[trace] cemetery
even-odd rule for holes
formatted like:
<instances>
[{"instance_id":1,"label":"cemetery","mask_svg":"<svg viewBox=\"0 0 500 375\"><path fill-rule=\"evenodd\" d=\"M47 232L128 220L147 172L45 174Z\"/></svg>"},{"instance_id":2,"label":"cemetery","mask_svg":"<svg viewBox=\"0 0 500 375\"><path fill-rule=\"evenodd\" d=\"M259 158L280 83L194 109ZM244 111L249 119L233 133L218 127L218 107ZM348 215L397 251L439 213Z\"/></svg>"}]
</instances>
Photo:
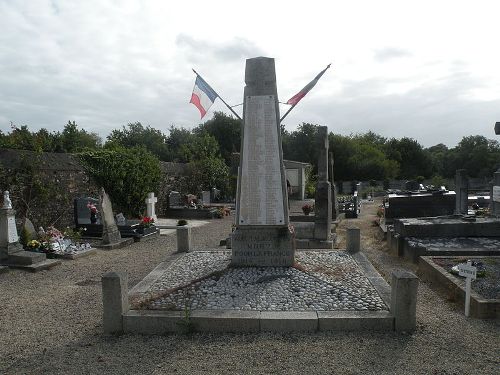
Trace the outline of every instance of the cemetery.
<instances>
[{"instance_id":1,"label":"cemetery","mask_svg":"<svg viewBox=\"0 0 500 375\"><path fill-rule=\"evenodd\" d=\"M327 126L316 126L314 145L317 156L313 195L306 198L306 163L284 161L274 58L257 57L246 60L241 145L234 201L222 202L217 187L197 189L161 175L158 192L141 193L141 198L129 204L136 209L120 212L126 201L111 184L71 193L74 225L61 232L52 226L36 231L25 224L19 237L15 213L8 191L4 191L0 220L0 279L4 294L19 309L7 309L0 330L9 333L0 356L16 359L16 367L0 364L0 371L22 368L50 371L47 357L58 357L61 372L99 367L104 374L109 358L137 358L139 363L131 365L135 372L159 369L159 361L182 361L187 351L195 352L203 363L204 354L226 352L232 359L244 358L255 344L259 355L271 352L267 345L281 348L279 352L293 351L297 358L313 348L325 363L353 351L358 361L368 352L372 362L382 357L386 367L394 366L394 355L416 366L454 366L453 361L436 356L431 365L421 364L416 352L434 356L443 346L456 344L464 330L472 338L470 347L481 352L480 340L497 340L499 260L500 239L498 179L492 187L491 200L468 196L466 175L458 171L454 191L422 191L420 184L407 185L409 191L364 199L360 183L354 184L352 195L338 195ZM383 204L388 238L384 242L374 224L379 204ZM488 370L497 364L490 350L481 351ZM20 355L9 348L19 345L16 333L27 342ZM49 270L33 275L14 270ZM34 329L17 331L16 325L29 325ZM464 354L462 349L452 349L469 359L477 354ZM185 368L196 369L191 355ZM32 283L40 289L40 296L33 296ZM146 356L149 369L139 369L143 360ZM168 343L169 349L143 350L164 345ZM33 350L41 343L49 348L42 351ZM450 295L444 304L443 288ZM294 362L303 373L302 362ZM488 205L492 215L484 214Z\"/></svg>"}]
</instances>

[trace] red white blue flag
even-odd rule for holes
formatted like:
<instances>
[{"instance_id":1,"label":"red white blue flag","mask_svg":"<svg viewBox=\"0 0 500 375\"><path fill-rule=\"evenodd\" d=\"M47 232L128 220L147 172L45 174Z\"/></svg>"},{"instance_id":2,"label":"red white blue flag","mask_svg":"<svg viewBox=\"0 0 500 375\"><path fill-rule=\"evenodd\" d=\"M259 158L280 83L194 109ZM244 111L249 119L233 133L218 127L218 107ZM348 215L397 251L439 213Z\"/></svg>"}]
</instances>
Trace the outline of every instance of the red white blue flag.
<instances>
[{"instance_id":1,"label":"red white blue flag","mask_svg":"<svg viewBox=\"0 0 500 375\"><path fill-rule=\"evenodd\" d=\"M301 90L298 93L288 100L286 104L292 105L296 105L316 84L328 68L330 68L331 64L329 64L326 68L319 73L316 77Z\"/></svg>"},{"instance_id":2,"label":"red white blue flag","mask_svg":"<svg viewBox=\"0 0 500 375\"><path fill-rule=\"evenodd\" d=\"M199 110L201 114L201 118L203 118L218 96L218 94L198 75L197 75L191 98L190 103L194 104Z\"/></svg>"}]
</instances>

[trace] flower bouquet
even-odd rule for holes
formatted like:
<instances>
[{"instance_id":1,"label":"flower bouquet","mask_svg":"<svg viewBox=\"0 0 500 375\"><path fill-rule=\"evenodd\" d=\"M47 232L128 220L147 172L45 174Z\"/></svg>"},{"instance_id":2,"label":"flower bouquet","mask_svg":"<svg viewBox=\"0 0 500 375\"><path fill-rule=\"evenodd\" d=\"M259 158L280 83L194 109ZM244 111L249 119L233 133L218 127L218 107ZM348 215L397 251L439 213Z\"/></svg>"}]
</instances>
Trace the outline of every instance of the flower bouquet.
<instances>
[{"instance_id":1,"label":"flower bouquet","mask_svg":"<svg viewBox=\"0 0 500 375\"><path fill-rule=\"evenodd\" d=\"M310 212L314 210L314 206L310 204L307 203L302 206L302 210L304 214L305 216L306 214L306 216L310 214Z\"/></svg>"}]
</instances>

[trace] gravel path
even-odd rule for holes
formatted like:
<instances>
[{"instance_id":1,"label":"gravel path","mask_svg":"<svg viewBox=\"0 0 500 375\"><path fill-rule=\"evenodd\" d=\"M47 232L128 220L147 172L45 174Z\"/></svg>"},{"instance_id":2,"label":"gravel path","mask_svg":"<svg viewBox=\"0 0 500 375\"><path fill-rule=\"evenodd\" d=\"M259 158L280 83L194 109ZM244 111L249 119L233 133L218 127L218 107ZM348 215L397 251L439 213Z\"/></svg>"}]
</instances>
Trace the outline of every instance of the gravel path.
<instances>
[{"instance_id":1,"label":"gravel path","mask_svg":"<svg viewBox=\"0 0 500 375\"><path fill-rule=\"evenodd\" d=\"M304 334L239 334L213 335L207 334L155 336L128 335L106 336L102 334L100 276L110 270L128 271L130 288L138 282L175 248L175 237L168 235L149 242L139 242L123 250L99 251L97 255L70 261L48 271L32 274L14 270L0 276L0 374L272 374L320 374L324 373L355 374L495 374L499 367L500 331L498 323L464 318L462 310L422 283L419 288L416 332L410 335L391 333L345 333L341 332ZM415 271L415 265L389 255L385 243L380 241L377 228L371 226L376 207L372 204L364 207L362 218L343 221L338 231L342 247L346 225L355 223L361 227L363 244L366 254L386 279L390 279L390 270L396 266ZM219 242L230 232L231 218L220 220L212 220L209 225L193 229L195 248L217 248Z\"/></svg>"}]
</instances>

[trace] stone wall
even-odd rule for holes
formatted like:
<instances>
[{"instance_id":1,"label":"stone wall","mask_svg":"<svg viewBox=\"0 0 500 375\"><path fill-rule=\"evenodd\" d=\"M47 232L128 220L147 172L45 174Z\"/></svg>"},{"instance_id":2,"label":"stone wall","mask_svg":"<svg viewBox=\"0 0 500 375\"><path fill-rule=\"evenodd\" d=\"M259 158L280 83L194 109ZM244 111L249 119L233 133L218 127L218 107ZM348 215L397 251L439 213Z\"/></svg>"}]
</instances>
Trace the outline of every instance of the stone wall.
<instances>
[{"instance_id":1,"label":"stone wall","mask_svg":"<svg viewBox=\"0 0 500 375\"><path fill-rule=\"evenodd\" d=\"M37 153L28 151L5 149L0 149L0 166L4 174L11 177L18 171L31 165L40 171L39 175L46 184L55 188L51 197L46 204L36 205L32 203L29 208L30 213L29 217L36 227L41 226L53 225L60 229L74 226L73 199L79 197L98 197L99 188L87 173L76 157L72 154L58 153ZM158 198L156 211L160 216L167 207L167 197L170 190L182 190L182 181L188 172L185 164L180 163L160 162L163 173L159 190L154 193ZM6 178L0 178L0 190L10 190L14 208L17 212L16 217L19 223L26 215L26 205L21 197L21 191L23 186L20 181L9 186Z\"/></svg>"}]
</instances>

